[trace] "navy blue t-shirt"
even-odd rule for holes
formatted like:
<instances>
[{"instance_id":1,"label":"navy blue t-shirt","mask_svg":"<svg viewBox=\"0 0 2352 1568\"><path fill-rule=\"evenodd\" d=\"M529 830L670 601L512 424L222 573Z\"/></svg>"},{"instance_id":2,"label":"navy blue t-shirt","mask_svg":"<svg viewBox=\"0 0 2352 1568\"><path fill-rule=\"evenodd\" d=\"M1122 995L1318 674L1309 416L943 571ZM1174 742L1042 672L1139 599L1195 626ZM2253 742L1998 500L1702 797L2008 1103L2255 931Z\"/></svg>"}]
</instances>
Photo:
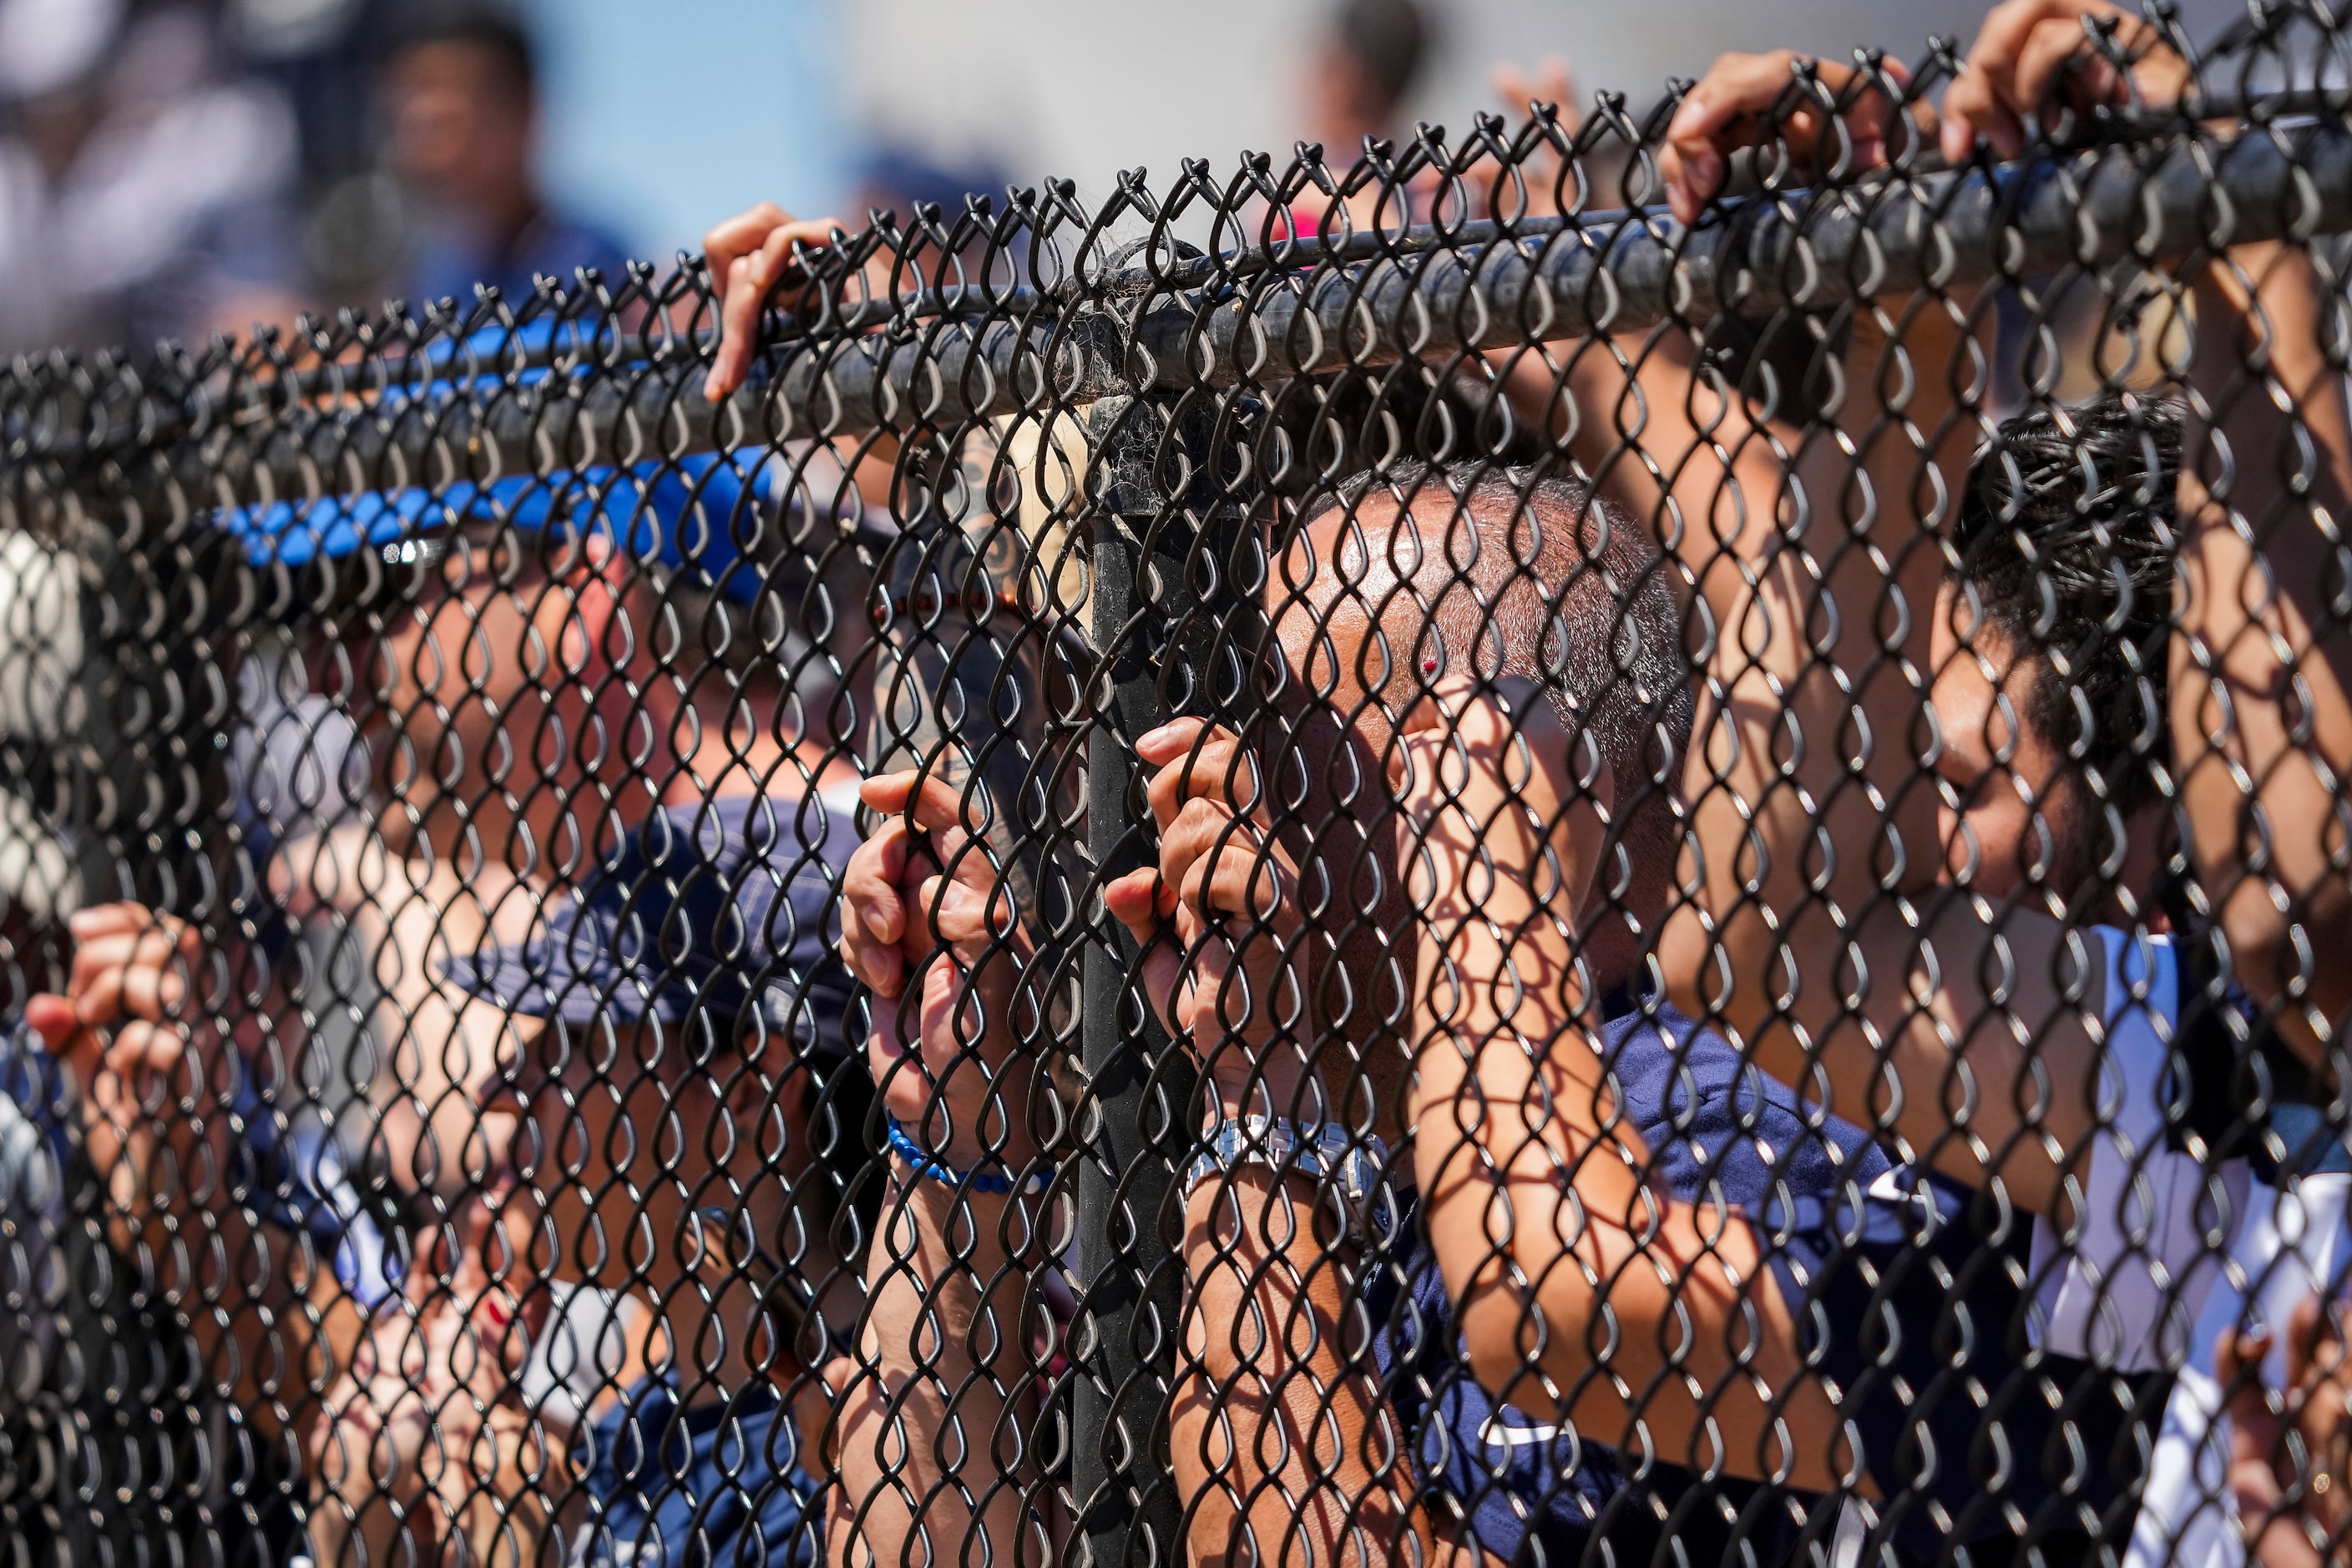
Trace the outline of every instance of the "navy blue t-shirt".
<instances>
[{"instance_id":1,"label":"navy blue t-shirt","mask_svg":"<svg viewBox=\"0 0 2352 1568\"><path fill-rule=\"evenodd\" d=\"M406 297L418 304L455 298L462 310L472 307L477 284L497 287L509 305L519 306L532 297L537 276L550 275L567 289L573 288L576 269L585 267L602 269L607 285L617 289L623 283L628 248L614 235L582 218L550 210L541 212L503 253L456 231L445 230L428 233L410 273Z\"/></svg>"},{"instance_id":2,"label":"navy blue t-shirt","mask_svg":"<svg viewBox=\"0 0 2352 1568\"><path fill-rule=\"evenodd\" d=\"M2126 1374L2032 1344L2033 1310L2032 1217L1989 1192L1906 1169L1888 1172L1865 1187L1860 1210L1796 1226L1812 1262L1780 1272L1802 1352L1832 1388L1880 1499L1867 1557L1884 1542L1921 1562L1940 1557L1950 1543L2008 1538L2040 1546L2052 1560L2089 1553L2095 1539L2120 1549L2129 1539L2146 1464L2140 1438L2159 1426L2171 1379L2164 1373Z\"/></svg>"},{"instance_id":3,"label":"navy blue t-shirt","mask_svg":"<svg viewBox=\"0 0 2352 1568\"><path fill-rule=\"evenodd\" d=\"M1456 1515L1484 1552L1507 1563L1569 1568L1598 1534L1619 1563L1646 1562L1654 1547L1671 1538L1691 1562L1714 1561L1738 1545L1767 1563L1787 1559L1810 1519L1824 1540L1835 1519L1812 1495L1725 1479L1708 1484L1683 1468L1654 1461L1629 1475L1625 1455L1580 1435L1569 1423L1495 1403L1469 1374L1444 1281L1423 1226L1411 1224L1369 1292L1378 1333L1374 1356L1394 1410L1411 1437L1420 1487ZM1662 1190L1687 1202L1705 1197L1751 1215L1777 1272L1790 1251L1803 1272L1816 1269L1823 1242L1808 1228L1859 1205L1861 1190L1890 1169L1883 1152L1858 1128L1803 1106L1790 1089L1747 1065L1722 1037L1698 1028L1669 1005L1653 1004L1643 1012L1619 1005L1603 1030L1612 1100L1651 1153L1651 1173Z\"/></svg>"},{"instance_id":4,"label":"navy blue t-shirt","mask_svg":"<svg viewBox=\"0 0 2352 1568\"><path fill-rule=\"evenodd\" d=\"M822 1558L817 1484L802 1467L791 1409L772 1388L756 1388L682 1408L672 1386L647 1379L597 1421L584 1436L583 1489L592 1500L591 1516L572 1560L583 1568L808 1568Z\"/></svg>"},{"instance_id":5,"label":"navy blue t-shirt","mask_svg":"<svg viewBox=\"0 0 2352 1568\"><path fill-rule=\"evenodd\" d=\"M2013 1508L2033 1539L2070 1531L2127 1538L2137 1461L2131 1423L2160 1417L2164 1389L2029 1346L2031 1218L1940 1176L1900 1170L1862 1129L1820 1110L1743 1060L1727 1042L1660 1002L1633 1011L1620 1001L1604 1029L1612 1100L1650 1153L1650 1175L1664 1194L1744 1211L1796 1325L1801 1352L1829 1386L1879 1497L1879 1540L1929 1560L1950 1542L2011 1533ZM1372 1283L1377 1363L1412 1445L1421 1487L1444 1500L1486 1552L1511 1563L1574 1564L1597 1534L1618 1562L1642 1562L1666 1539L1696 1563L1742 1545L1761 1563L1787 1560L1809 1521L1824 1545L1836 1511L1811 1494L1695 1475L1660 1462L1630 1475L1627 1458L1562 1423L1496 1404L1471 1377L1433 1250L1414 1223Z\"/></svg>"}]
</instances>

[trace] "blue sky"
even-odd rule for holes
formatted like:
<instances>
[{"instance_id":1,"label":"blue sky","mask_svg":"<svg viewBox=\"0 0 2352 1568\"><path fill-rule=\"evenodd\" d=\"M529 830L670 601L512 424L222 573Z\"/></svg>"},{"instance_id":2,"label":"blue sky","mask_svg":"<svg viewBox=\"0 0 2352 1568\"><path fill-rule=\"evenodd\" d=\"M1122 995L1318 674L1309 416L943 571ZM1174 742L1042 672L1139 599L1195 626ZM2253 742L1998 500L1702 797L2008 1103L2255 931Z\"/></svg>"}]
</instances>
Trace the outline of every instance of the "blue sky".
<instances>
[{"instance_id":1,"label":"blue sky","mask_svg":"<svg viewBox=\"0 0 2352 1568\"><path fill-rule=\"evenodd\" d=\"M846 189L843 108L836 84L837 40L832 0L531 0L530 7L544 58L546 124L543 161L551 192L572 207L612 224L639 256L665 262L680 247L696 248L709 224L766 196L807 216L834 210Z\"/></svg>"}]
</instances>

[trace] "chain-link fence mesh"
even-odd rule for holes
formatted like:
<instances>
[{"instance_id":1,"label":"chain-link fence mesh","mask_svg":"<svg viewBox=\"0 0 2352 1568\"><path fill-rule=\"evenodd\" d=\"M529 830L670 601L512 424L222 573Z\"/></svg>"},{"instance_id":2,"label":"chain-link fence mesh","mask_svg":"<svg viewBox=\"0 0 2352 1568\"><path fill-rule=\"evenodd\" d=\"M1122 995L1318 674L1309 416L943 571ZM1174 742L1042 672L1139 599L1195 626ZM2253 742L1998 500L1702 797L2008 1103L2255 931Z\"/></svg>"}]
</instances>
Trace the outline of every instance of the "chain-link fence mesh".
<instances>
[{"instance_id":1,"label":"chain-link fence mesh","mask_svg":"<svg viewBox=\"0 0 2352 1568\"><path fill-rule=\"evenodd\" d=\"M0 384L0 1523L18 1564L1074 1564L2014 1563L2323 1562L2340 1556L2352 1420L2339 1372L2351 1171L2339 1031L2352 979L2352 574L2345 251L2352 199L2345 31L2315 3L2257 6L2219 39L2052 3L2013 5L2007 75L1963 76L1961 52L1732 62L1649 108L1615 95L1412 140L1130 178L1097 208L1051 182L786 247L744 385L706 397L728 272L701 260L157 355L17 361Z\"/></svg>"}]
</instances>

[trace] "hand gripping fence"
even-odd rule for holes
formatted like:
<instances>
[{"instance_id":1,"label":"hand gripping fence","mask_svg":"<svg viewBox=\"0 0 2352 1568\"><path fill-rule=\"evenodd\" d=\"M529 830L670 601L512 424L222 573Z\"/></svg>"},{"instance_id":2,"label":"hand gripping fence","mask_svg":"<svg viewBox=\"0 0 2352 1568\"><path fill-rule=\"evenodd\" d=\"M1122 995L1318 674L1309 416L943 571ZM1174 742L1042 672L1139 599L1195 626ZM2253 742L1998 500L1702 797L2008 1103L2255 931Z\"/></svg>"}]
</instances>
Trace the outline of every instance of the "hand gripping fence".
<instances>
[{"instance_id":1,"label":"hand gripping fence","mask_svg":"<svg viewBox=\"0 0 2352 1568\"><path fill-rule=\"evenodd\" d=\"M700 258L154 353L18 359L0 390L0 1524L13 1564L1251 1564L2343 1562L2352 1424L2342 1323L2352 1245L2341 1033L2352 991L2352 693L2347 38L2328 11L2296 4L2194 39L2168 12L2092 22L2017 156L1945 163L1931 122L1960 56L1790 62L1695 223L1668 216L1675 89L1325 153L1128 176L1096 207L1058 182L892 216L795 252L740 390L706 398L720 302Z\"/></svg>"}]
</instances>

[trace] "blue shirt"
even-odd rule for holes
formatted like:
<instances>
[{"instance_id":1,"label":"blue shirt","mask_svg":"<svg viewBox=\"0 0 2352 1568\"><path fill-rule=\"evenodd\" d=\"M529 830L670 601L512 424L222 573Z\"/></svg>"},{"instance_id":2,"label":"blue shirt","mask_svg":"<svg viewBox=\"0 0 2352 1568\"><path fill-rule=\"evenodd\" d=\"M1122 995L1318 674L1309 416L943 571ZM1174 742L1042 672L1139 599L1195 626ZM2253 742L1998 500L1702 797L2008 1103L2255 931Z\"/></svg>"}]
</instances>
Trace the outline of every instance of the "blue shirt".
<instances>
[{"instance_id":1,"label":"blue shirt","mask_svg":"<svg viewBox=\"0 0 2352 1568\"><path fill-rule=\"evenodd\" d=\"M409 301L416 306L450 297L464 310L472 304L478 283L497 287L508 303L516 305L532 297L537 275L551 275L569 289L579 267L593 267L604 271L608 287L619 287L628 248L609 232L574 217L543 209L503 256L456 231L435 232L422 246L411 276Z\"/></svg>"},{"instance_id":2,"label":"blue shirt","mask_svg":"<svg viewBox=\"0 0 2352 1568\"><path fill-rule=\"evenodd\" d=\"M2080 1536L2103 1536L2119 1549L2129 1538L2146 1462L2140 1439L2159 1423L2171 1378L2162 1373L2126 1374L2031 1343L2035 1279L2029 1265L2034 1218L1993 1194L1903 1168L1874 1179L1856 1207L1800 1219L1795 1244L1777 1269L1803 1352L1831 1387L1880 1498L1875 1538L1925 1562L1942 1556L1948 1544L2010 1536L2011 1510L2054 1561L2081 1553Z\"/></svg>"},{"instance_id":3,"label":"blue shirt","mask_svg":"<svg viewBox=\"0 0 2352 1568\"><path fill-rule=\"evenodd\" d=\"M1604 1027L1612 1099L1651 1153L1650 1179L1674 1198L1732 1205L1746 1215L1796 1326L1800 1352L1828 1386L1879 1495L1880 1541L1927 1562L1953 1543L2009 1535L2011 1508L2056 1552L2068 1536L2127 1540L2141 1467L2133 1422L2152 1424L2163 1409L2163 1378L2125 1377L2030 1345L2032 1217L1941 1176L1899 1169L1859 1127L1816 1110L1666 1004L1616 1015ZM1763 1563L1785 1560L1808 1520L1826 1531L1819 1497L1727 1479L1710 1483L1661 1462L1630 1474L1625 1455L1580 1436L1570 1422L1496 1405L1471 1377L1433 1253L1416 1224L1371 1285L1378 1365L1417 1459L1417 1480L1486 1552L1512 1563L1573 1564L1597 1538L1618 1562L1643 1562L1667 1540L1696 1563L1743 1546Z\"/></svg>"},{"instance_id":4,"label":"blue shirt","mask_svg":"<svg viewBox=\"0 0 2352 1568\"><path fill-rule=\"evenodd\" d=\"M1664 1005L1654 1027L1635 1017L1609 1025L1621 1104L1647 1143L1662 1186L1685 1199L1712 1183L1717 1197L1746 1211L1795 1327L1800 1355L1827 1386L1880 1499L1877 1537L1921 1561L1937 1560L1951 1544L2010 1536L2012 1509L2055 1557L2073 1550L2061 1532L2127 1540L2142 1468L2134 1418L2151 1426L2162 1411L2165 1378L2124 1376L2031 1343L2032 1215L1938 1173L1895 1166L1867 1133L1838 1118L1802 1111L1791 1091L1741 1064L1728 1044Z\"/></svg>"},{"instance_id":5,"label":"blue shirt","mask_svg":"<svg viewBox=\"0 0 2352 1568\"><path fill-rule=\"evenodd\" d=\"M797 1428L777 1391L763 1386L682 1408L673 1387L650 1378L635 1386L582 1437L583 1489L592 1511L573 1562L583 1568L806 1568L821 1557L816 1483L799 1464Z\"/></svg>"},{"instance_id":6,"label":"blue shirt","mask_svg":"<svg viewBox=\"0 0 2352 1568\"><path fill-rule=\"evenodd\" d=\"M1379 1324L1374 1358L1416 1458L1417 1481L1485 1552L1507 1563L1570 1568L1597 1534L1619 1563L1641 1563L1671 1539L1691 1562L1717 1561L1740 1544L1767 1563L1786 1558L1819 1499L1730 1479L1706 1483L1682 1468L1655 1461L1632 1475L1619 1451L1580 1435L1569 1421L1496 1404L1472 1378L1425 1227L1414 1223L1370 1286L1369 1304ZM1792 1092L1751 1067L1719 1036L1698 1028L1667 1004L1643 1013L1621 1006L1602 1031L1612 1100L1650 1152L1652 1180L1677 1199L1735 1205L1751 1216L1769 1258L1792 1247L1800 1258L1819 1258L1821 1217L1858 1202L1860 1190L1889 1169L1885 1156L1861 1129L1803 1107Z\"/></svg>"},{"instance_id":7,"label":"blue shirt","mask_svg":"<svg viewBox=\"0 0 2352 1568\"><path fill-rule=\"evenodd\" d=\"M0 1232L10 1244L0 1247L0 1289L8 1300L30 1304L42 1301L68 1215L65 1184L72 1159L71 1096L58 1065L31 1029L21 1024L0 1032ZM52 1363L58 1334L58 1312L27 1307L0 1313L0 1363L19 1364L18 1332L28 1332L39 1364Z\"/></svg>"},{"instance_id":8,"label":"blue shirt","mask_svg":"<svg viewBox=\"0 0 2352 1568\"><path fill-rule=\"evenodd\" d=\"M362 1307L372 1310L391 1296L398 1281L399 1262L343 1165L330 1131L312 1119L289 1117L257 1079L255 1064L241 1061L229 1107L235 1142L230 1179L238 1199L268 1224L307 1234L329 1252L340 1285ZM41 1039L21 1023L0 1036L0 1097L10 1102L11 1115L0 1120L0 1218L18 1226L20 1245L36 1237L43 1247L53 1246L67 1214L62 1182L74 1141L72 1092Z\"/></svg>"}]
</instances>

